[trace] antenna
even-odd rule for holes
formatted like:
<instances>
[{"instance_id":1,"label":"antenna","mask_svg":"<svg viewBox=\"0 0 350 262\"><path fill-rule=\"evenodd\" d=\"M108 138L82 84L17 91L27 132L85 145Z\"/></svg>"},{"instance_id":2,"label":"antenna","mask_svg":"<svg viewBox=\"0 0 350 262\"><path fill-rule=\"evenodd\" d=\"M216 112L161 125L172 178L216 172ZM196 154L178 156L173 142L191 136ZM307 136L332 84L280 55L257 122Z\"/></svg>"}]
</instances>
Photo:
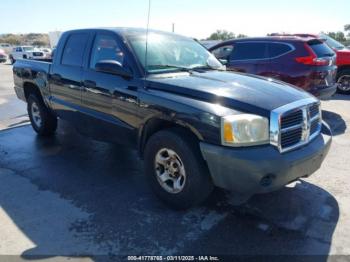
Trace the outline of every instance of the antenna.
<instances>
[{"instance_id":1,"label":"antenna","mask_svg":"<svg viewBox=\"0 0 350 262\"><path fill-rule=\"evenodd\" d=\"M146 40L145 57L145 71L146 71L145 73L147 74L147 65L148 49L148 42L149 28L150 18L151 4L151 0L149 0L148 9L147 27L146 32Z\"/></svg>"}]
</instances>

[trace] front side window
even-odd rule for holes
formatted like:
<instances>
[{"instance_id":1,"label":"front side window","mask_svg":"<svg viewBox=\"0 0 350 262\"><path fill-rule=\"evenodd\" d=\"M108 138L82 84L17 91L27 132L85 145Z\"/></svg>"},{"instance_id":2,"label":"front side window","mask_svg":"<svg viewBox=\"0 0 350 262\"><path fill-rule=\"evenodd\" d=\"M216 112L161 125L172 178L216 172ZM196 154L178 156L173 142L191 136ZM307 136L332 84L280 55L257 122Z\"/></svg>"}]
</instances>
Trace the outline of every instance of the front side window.
<instances>
[{"instance_id":1,"label":"front side window","mask_svg":"<svg viewBox=\"0 0 350 262\"><path fill-rule=\"evenodd\" d=\"M264 59L268 57L267 54L267 44L265 43L254 42L250 43L248 42L244 42L246 43L236 43L233 51L231 55L231 60L251 60Z\"/></svg>"},{"instance_id":2,"label":"front side window","mask_svg":"<svg viewBox=\"0 0 350 262\"><path fill-rule=\"evenodd\" d=\"M88 40L88 34L82 33L77 33L69 36L69 37L64 48L64 49L62 57L62 62L60 62L64 65L77 66L82 67L85 48Z\"/></svg>"},{"instance_id":3,"label":"front side window","mask_svg":"<svg viewBox=\"0 0 350 262\"><path fill-rule=\"evenodd\" d=\"M118 62L123 66L124 66L125 60L124 54L116 39L111 35L106 35L98 34L95 40L90 63L90 68L94 69L97 63L104 60L113 60Z\"/></svg>"},{"instance_id":4,"label":"front side window","mask_svg":"<svg viewBox=\"0 0 350 262\"><path fill-rule=\"evenodd\" d=\"M147 52L147 59L146 56L146 34L140 35L133 35L127 36L127 38L134 51L139 61L147 73L160 73L185 69L198 68L211 68L218 69L222 67L222 64L206 49L200 44L192 39L175 35L159 33L155 33L151 32L148 37Z\"/></svg>"},{"instance_id":5,"label":"front side window","mask_svg":"<svg viewBox=\"0 0 350 262\"><path fill-rule=\"evenodd\" d=\"M233 50L233 45L224 45L226 46L222 46L212 51L212 52L217 59L221 59L228 60Z\"/></svg>"}]
</instances>

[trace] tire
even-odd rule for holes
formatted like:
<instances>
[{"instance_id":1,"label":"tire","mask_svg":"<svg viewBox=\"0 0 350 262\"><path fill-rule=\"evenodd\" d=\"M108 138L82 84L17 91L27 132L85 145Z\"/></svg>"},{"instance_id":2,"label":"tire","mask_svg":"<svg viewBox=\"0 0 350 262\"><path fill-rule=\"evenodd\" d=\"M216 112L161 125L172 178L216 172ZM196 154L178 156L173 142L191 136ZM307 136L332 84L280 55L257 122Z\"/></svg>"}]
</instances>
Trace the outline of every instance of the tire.
<instances>
[{"instance_id":1,"label":"tire","mask_svg":"<svg viewBox=\"0 0 350 262\"><path fill-rule=\"evenodd\" d=\"M10 58L10 63L13 65L16 61L11 55Z\"/></svg>"},{"instance_id":2,"label":"tire","mask_svg":"<svg viewBox=\"0 0 350 262\"><path fill-rule=\"evenodd\" d=\"M54 134L57 128L57 117L51 113L44 103L42 99L38 95L34 94L30 94L27 100L27 109L31 124L33 128L37 133L38 135L43 136L50 136L50 135Z\"/></svg>"},{"instance_id":3,"label":"tire","mask_svg":"<svg viewBox=\"0 0 350 262\"><path fill-rule=\"evenodd\" d=\"M188 132L177 128L173 128L157 132L149 139L145 148L144 156L145 160L145 173L152 189L159 198L168 205L175 209L186 209L201 203L210 195L214 187L205 162L201 155L198 143ZM179 178L172 178L162 183L160 177L164 177L166 173L165 165L159 165L156 156L161 156L162 159L171 159L175 161L172 165L177 163L178 169L184 171L185 176L180 178L181 171L175 172ZM178 181L176 189L171 192L168 188L175 187L175 183L171 179ZM173 153L177 155L172 159ZM164 175L158 175L162 173Z\"/></svg>"},{"instance_id":4,"label":"tire","mask_svg":"<svg viewBox=\"0 0 350 262\"><path fill-rule=\"evenodd\" d=\"M343 70L338 73L337 80L338 85L337 92L341 94L345 94L349 95L350 93L350 69L346 69L344 70Z\"/></svg>"}]
</instances>

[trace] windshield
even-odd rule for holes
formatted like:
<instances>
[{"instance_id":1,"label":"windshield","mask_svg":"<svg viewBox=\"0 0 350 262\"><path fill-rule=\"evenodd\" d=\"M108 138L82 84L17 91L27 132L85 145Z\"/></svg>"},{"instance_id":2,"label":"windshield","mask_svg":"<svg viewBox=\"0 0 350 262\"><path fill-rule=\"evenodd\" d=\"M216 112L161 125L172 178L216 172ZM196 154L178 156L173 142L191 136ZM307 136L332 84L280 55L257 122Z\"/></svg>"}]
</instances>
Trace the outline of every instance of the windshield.
<instances>
[{"instance_id":1,"label":"windshield","mask_svg":"<svg viewBox=\"0 0 350 262\"><path fill-rule=\"evenodd\" d=\"M339 50L346 49L346 47L342 44L334 39L325 34L320 34L321 38L325 40L328 46L332 47L334 49Z\"/></svg>"},{"instance_id":2,"label":"windshield","mask_svg":"<svg viewBox=\"0 0 350 262\"><path fill-rule=\"evenodd\" d=\"M146 35L133 35L127 37L138 59L147 73L162 73L172 71L178 71L189 70L197 68L210 69L221 69L223 66L216 58L201 45L192 39L170 34L155 33L151 32L148 37L147 54L147 68L145 65L146 39Z\"/></svg>"},{"instance_id":3,"label":"windshield","mask_svg":"<svg viewBox=\"0 0 350 262\"><path fill-rule=\"evenodd\" d=\"M27 52L28 51L34 51L34 48L32 47L23 47L23 50Z\"/></svg>"}]
</instances>

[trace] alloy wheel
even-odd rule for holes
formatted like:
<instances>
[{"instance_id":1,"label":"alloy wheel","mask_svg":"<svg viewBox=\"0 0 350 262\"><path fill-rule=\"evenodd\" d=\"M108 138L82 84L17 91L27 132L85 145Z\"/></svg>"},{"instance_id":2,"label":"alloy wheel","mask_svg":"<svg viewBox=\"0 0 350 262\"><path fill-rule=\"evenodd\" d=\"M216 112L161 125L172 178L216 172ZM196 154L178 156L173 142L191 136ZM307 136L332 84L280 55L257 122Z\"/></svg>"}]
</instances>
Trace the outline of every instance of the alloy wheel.
<instances>
[{"instance_id":1,"label":"alloy wheel","mask_svg":"<svg viewBox=\"0 0 350 262\"><path fill-rule=\"evenodd\" d=\"M33 102L31 106L31 112L33 121L36 126L36 127L40 128L42 124L42 119L40 111L38 106L37 103Z\"/></svg>"},{"instance_id":2,"label":"alloy wheel","mask_svg":"<svg viewBox=\"0 0 350 262\"><path fill-rule=\"evenodd\" d=\"M184 165L181 159L176 152L172 150L167 148L162 148L164 149L159 150L155 158L155 167L157 179L162 188L168 192L174 194L180 193L183 189L185 185L186 181L186 174Z\"/></svg>"},{"instance_id":3,"label":"alloy wheel","mask_svg":"<svg viewBox=\"0 0 350 262\"><path fill-rule=\"evenodd\" d=\"M338 80L338 88L342 91L350 91L350 75L345 75L341 76Z\"/></svg>"}]
</instances>

